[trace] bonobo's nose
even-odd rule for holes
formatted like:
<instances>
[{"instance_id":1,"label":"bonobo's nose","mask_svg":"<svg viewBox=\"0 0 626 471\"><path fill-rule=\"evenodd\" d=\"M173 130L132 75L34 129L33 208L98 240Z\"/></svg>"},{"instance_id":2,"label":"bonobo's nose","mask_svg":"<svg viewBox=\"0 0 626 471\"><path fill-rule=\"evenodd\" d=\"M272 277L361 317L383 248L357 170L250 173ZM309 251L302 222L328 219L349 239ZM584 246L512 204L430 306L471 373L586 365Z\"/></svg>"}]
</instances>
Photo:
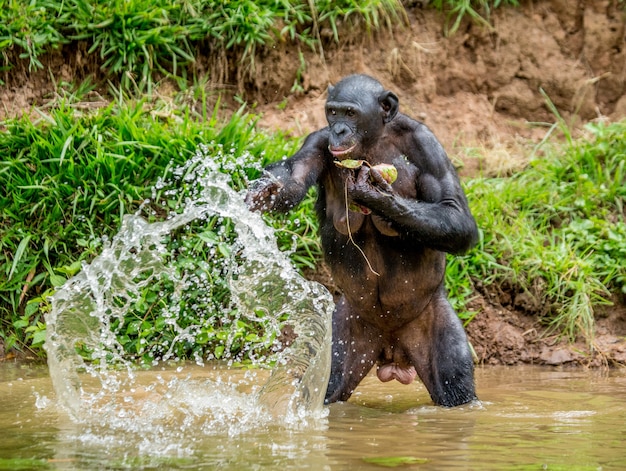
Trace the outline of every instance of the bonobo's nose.
<instances>
[{"instance_id":1,"label":"bonobo's nose","mask_svg":"<svg viewBox=\"0 0 626 471\"><path fill-rule=\"evenodd\" d=\"M349 133L350 129L346 124L342 123L336 123L332 128L333 133L338 136L342 136Z\"/></svg>"}]
</instances>

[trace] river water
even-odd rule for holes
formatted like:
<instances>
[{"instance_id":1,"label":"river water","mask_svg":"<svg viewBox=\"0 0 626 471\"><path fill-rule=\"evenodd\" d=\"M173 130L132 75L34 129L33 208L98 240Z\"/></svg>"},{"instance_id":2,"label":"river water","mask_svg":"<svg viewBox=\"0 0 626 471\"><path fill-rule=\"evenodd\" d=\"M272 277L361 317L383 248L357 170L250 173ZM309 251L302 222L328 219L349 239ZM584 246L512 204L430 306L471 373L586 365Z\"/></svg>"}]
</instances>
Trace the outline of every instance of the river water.
<instances>
[{"instance_id":1,"label":"river water","mask_svg":"<svg viewBox=\"0 0 626 471\"><path fill-rule=\"evenodd\" d=\"M403 469L436 470L626 470L626 371L594 371L578 369L555 370L538 367L478 367L476 377L481 403L453 409L434 407L420 382L406 387L397 383L380 383L373 374L367 377L349 402L326 406L317 418L291 426L267 421L236 404L240 392L263 385L268 373L193 365L175 366L137 373L139 386L122 399L152 419L136 416L141 428L121 430L108 420L103 424L93 420L81 423L71 419L55 402L55 394L46 367L0 363L0 469L164 469L373 470L396 465ZM168 404L165 409L145 407L145 404ZM167 388L142 387L140 385L168 384ZM228 407L240 407L240 417L233 413ZM216 383L226 388L216 395Z\"/></svg>"}]
</instances>

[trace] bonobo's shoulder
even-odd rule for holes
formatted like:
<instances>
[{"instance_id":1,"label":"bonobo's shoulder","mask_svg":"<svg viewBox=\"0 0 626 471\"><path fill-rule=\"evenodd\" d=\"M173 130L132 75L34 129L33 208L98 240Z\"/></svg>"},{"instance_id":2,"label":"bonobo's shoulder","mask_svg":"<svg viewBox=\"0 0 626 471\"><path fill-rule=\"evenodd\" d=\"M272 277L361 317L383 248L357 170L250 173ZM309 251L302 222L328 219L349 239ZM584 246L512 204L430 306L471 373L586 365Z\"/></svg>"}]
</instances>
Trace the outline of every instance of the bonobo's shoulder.
<instances>
[{"instance_id":1,"label":"bonobo's shoulder","mask_svg":"<svg viewBox=\"0 0 626 471\"><path fill-rule=\"evenodd\" d=\"M391 130L397 134L407 137L413 136L413 138L424 139L428 140L432 139L438 142L434 134L425 124L410 117L402 113L398 113L389 124L391 126Z\"/></svg>"},{"instance_id":2,"label":"bonobo's shoulder","mask_svg":"<svg viewBox=\"0 0 626 471\"><path fill-rule=\"evenodd\" d=\"M410 133L416 130L418 127L423 126L420 122L400 112L398 112L394 118L387 125L389 130L398 134L403 134Z\"/></svg>"},{"instance_id":3,"label":"bonobo's shoulder","mask_svg":"<svg viewBox=\"0 0 626 471\"><path fill-rule=\"evenodd\" d=\"M399 113L390 123L392 126L392 130L397 136L399 141L404 143L406 155L412 160L424 171L434 174L440 175L449 171L451 164L447 155L441 144L432 131L424 124L404 114Z\"/></svg>"},{"instance_id":4,"label":"bonobo's shoulder","mask_svg":"<svg viewBox=\"0 0 626 471\"><path fill-rule=\"evenodd\" d=\"M432 131L424 124L402 113L398 113L398 115L389 123L391 132L397 135L398 138L402 138L411 145L419 148L429 153L444 154L441 156L445 157L445 152L442 146Z\"/></svg>"}]
</instances>

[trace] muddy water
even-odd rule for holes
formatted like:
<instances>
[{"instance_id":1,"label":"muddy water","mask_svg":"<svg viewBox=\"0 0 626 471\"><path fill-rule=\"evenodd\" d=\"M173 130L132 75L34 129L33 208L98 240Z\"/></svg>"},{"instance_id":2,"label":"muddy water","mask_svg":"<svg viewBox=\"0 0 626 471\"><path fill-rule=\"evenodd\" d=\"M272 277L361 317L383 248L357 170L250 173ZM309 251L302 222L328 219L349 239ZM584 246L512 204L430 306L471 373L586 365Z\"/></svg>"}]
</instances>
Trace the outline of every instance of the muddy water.
<instances>
[{"instance_id":1,"label":"muddy water","mask_svg":"<svg viewBox=\"0 0 626 471\"><path fill-rule=\"evenodd\" d=\"M266 378L266 374L186 366L182 371L174 369L139 373L142 381L148 384L169 382L178 375L184 375L179 385L190 397L180 396L171 416L151 423L151 430L126 432L91 423L75 423L56 407L52 385L45 368L0 364L0 469L180 469L373 470L395 465L403 469L436 470L626 470L626 372L618 370L607 372L516 367L481 368L477 369L477 385L482 404L448 410L432 406L422 385L381 384L374 376L367 377L349 403L333 404L319 420L293 428L268 424L241 427L197 416L196 400L202 395L202 379L219 377L222 384L252 389ZM139 405L147 400L168 401L171 388L163 396L157 387L144 392L140 388L125 400ZM196 421L188 428L190 416Z\"/></svg>"}]
</instances>

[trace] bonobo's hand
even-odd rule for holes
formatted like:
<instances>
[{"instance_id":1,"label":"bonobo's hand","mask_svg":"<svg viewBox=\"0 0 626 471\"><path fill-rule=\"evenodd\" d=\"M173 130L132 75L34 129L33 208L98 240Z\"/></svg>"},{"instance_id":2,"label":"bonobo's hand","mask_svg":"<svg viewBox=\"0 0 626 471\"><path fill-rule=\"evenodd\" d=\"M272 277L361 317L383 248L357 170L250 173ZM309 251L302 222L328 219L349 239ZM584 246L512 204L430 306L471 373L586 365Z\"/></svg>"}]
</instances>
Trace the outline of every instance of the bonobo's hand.
<instances>
[{"instance_id":1,"label":"bonobo's hand","mask_svg":"<svg viewBox=\"0 0 626 471\"><path fill-rule=\"evenodd\" d=\"M280 192L283 187L279 180L273 176L265 175L264 176L250 183L245 199L245 202L251 211L260 211L265 212L273 209L275 203L276 195Z\"/></svg>"},{"instance_id":2,"label":"bonobo's hand","mask_svg":"<svg viewBox=\"0 0 626 471\"><path fill-rule=\"evenodd\" d=\"M386 181L378 170L365 165L361 167L356 179L350 176L346 181L348 196L354 201L376 209L377 203L387 199L393 194L393 190L390 184Z\"/></svg>"}]
</instances>

